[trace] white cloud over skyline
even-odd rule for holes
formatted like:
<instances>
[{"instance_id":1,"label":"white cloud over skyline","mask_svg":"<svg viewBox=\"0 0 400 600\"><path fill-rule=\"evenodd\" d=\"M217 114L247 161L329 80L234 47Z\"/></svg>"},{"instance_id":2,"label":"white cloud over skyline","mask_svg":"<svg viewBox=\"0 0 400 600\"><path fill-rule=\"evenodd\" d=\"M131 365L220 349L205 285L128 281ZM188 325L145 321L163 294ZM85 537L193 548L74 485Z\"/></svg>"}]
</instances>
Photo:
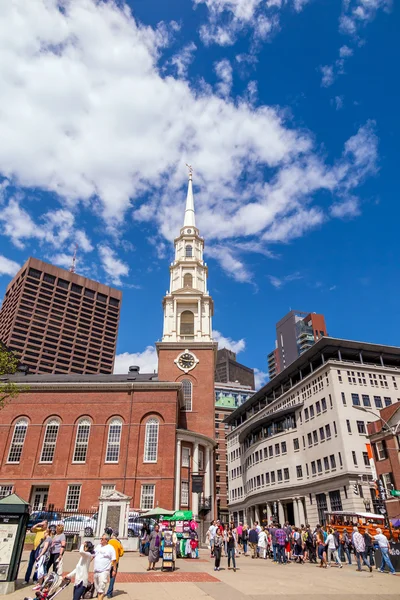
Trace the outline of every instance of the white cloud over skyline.
<instances>
[{"instance_id":1,"label":"white cloud over skyline","mask_svg":"<svg viewBox=\"0 0 400 600\"><path fill-rule=\"evenodd\" d=\"M170 242L181 225L185 191L182 187L186 160L194 164L198 223L208 242L207 251L231 277L240 282L252 282L252 273L242 257L240 242L257 242L262 253L272 244L287 243L341 213L314 204L314 195L323 189L331 194L333 207L347 201L362 180L377 169L377 139L371 124L363 126L345 143L343 155L328 165L312 133L291 123L280 108L254 104L255 94L235 100L230 96L232 78L231 65L222 60L216 65L219 81L216 93L205 81L196 88L186 78L186 70L195 48L187 45L174 63L178 77L164 77L161 59L165 45L178 29L177 24L161 25L156 29L138 24L126 6L89 0L67 4L61 12L54 0L38 0L32 4L17 0L0 5L0 76L2 80L2 110L0 114L0 173L21 189L33 187L57 194L62 205L34 220L23 201L10 197L0 210L0 227L17 248L23 248L27 240L38 240L59 250L66 243L77 243L85 253L93 250L93 244L82 227L75 227L82 208L103 219L108 240L100 254L101 263L112 282L120 286L130 269L114 247L122 242L126 216L133 206L135 222L153 222L161 236ZM258 0L206 1L209 10L230 10L235 18L250 22L262 4ZM270 10L279 10L283 3L269 2ZM292 6L298 11L304 4L298 2ZM268 169L268 178L264 181L263 170Z\"/></svg>"}]
</instances>

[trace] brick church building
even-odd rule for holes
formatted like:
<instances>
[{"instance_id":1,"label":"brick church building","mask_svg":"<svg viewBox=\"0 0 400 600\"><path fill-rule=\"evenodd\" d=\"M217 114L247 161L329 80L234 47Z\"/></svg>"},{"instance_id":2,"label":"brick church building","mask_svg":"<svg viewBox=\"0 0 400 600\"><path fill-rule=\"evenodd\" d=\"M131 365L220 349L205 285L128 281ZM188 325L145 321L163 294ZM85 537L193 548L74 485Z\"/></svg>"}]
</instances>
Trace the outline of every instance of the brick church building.
<instances>
[{"instance_id":1,"label":"brick church building","mask_svg":"<svg viewBox=\"0 0 400 600\"><path fill-rule=\"evenodd\" d=\"M21 393L0 411L0 498L13 491L30 502L34 511L49 506L74 511L95 508L102 492L116 489L132 497L131 507L143 510L158 506L168 509L191 509L196 516L210 508L208 518L214 515L214 375L217 345L212 339L213 302L207 289L207 268L203 259L204 242L196 228L191 174L190 173L183 228L175 241L175 258L170 267L170 288L163 301L164 321L162 341L157 344L158 360L158 375L141 373L133 366L126 375L98 374L20 374L8 377L20 385ZM194 474L203 475L203 493L192 492L192 478Z\"/></svg>"}]
</instances>

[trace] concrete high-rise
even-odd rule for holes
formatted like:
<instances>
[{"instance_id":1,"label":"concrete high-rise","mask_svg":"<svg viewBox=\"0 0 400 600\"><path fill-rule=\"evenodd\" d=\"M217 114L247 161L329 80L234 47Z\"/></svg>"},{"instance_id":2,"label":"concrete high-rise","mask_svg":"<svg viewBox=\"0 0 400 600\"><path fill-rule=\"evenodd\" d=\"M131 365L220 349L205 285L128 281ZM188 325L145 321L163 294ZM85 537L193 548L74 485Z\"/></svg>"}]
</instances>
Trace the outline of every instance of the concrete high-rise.
<instances>
[{"instance_id":1,"label":"concrete high-rise","mask_svg":"<svg viewBox=\"0 0 400 600\"><path fill-rule=\"evenodd\" d=\"M218 349L215 374L215 381L218 383L228 383L233 382L238 383L244 386L249 386L251 389L255 389L255 380L254 369L248 367L236 361L236 353L226 348Z\"/></svg>"},{"instance_id":2,"label":"concrete high-rise","mask_svg":"<svg viewBox=\"0 0 400 600\"><path fill-rule=\"evenodd\" d=\"M268 362L269 378L271 379L286 368L317 341L322 337L327 336L327 331L324 316L320 314L290 310L276 325L276 346L274 350L268 354L267 358Z\"/></svg>"},{"instance_id":3,"label":"concrete high-rise","mask_svg":"<svg viewBox=\"0 0 400 600\"><path fill-rule=\"evenodd\" d=\"M0 310L0 341L13 351L32 373L76 373L80 374L113 373L122 292L74 273L31 257L27 261L9 284Z\"/></svg>"}]
</instances>

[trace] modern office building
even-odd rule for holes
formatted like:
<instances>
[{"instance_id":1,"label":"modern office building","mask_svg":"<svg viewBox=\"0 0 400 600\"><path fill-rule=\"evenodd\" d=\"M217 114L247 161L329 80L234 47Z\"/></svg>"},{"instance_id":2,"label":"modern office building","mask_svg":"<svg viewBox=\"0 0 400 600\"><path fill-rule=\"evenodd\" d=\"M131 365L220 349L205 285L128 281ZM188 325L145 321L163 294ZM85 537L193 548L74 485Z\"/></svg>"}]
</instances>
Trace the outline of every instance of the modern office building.
<instances>
[{"instance_id":1,"label":"modern office building","mask_svg":"<svg viewBox=\"0 0 400 600\"><path fill-rule=\"evenodd\" d=\"M89 373L112 373L115 357L122 292L82 276L31 257L27 261L9 284L0 311L0 339L9 349L13 350L21 361L28 366L31 373Z\"/></svg>"},{"instance_id":2,"label":"modern office building","mask_svg":"<svg viewBox=\"0 0 400 600\"><path fill-rule=\"evenodd\" d=\"M218 350L217 355L217 361L215 373L215 381L218 383L224 383L235 382L245 386L249 386L251 389L255 389L255 383L254 370L236 361L236 353L225 348L223 348Z\"/></svg>"},{"instance_id":3,"label":"modern office building","mask_svg":"<svg viewBox=\"0 0 400 600\"><path fill-rule=\"evenodd\" d=\"M380 419L371 423L367 426L377 478L379 479L378 484L378 492L374 505L379 500L383 501L386 507L389 519L400 519L400 402L386 407L380 410ZM375 506L378 511L382 506Z\"/></svg>"},{"instance_id":4,"label":"modern office building","mask_svg":"<svg viewBox=\"0 0 400 600\"><path fill-rule=\"evenodd\" d=\"M230 514L235 519L249 522L276 519L299 525L309 523L314 526L325 519L325 510L365 511L375 497L375 490L371 483L373 478L367 447L367 422L371 420L359 407L378 409L398 403L400 396L400 348L346 340L323 337L230 415L226 422L231 426L227 439Z\"/></svg>"},{"instance_id":5,"label":"modern office building","mask_svg":"<svg viewBox=\"0 0 400 600\"><path fill-rule=\"evenodd\" d=\"M328 335L325 322L324 316L320 314L290 310L276 325L276 336L275 349L267 355L269 378L271 379L286 368L317 341L322 337Z\"/></svg>"},{"instance_id":6,"label":"modern office building","mask_svg":"<svg viewBox=\"0 0 400 600\"><path fill-rule=\"evenodd\" d=\"M229 516L228 485L227 460L227 441L226 437L229 431L229 427L224 421L236 408L242 404L255 393L255 389L235 383L215 383L215 435L216 443L215 458L216 480L216 512L219 519L224 523L228 522Z\"/></svg>"}]
</instances>

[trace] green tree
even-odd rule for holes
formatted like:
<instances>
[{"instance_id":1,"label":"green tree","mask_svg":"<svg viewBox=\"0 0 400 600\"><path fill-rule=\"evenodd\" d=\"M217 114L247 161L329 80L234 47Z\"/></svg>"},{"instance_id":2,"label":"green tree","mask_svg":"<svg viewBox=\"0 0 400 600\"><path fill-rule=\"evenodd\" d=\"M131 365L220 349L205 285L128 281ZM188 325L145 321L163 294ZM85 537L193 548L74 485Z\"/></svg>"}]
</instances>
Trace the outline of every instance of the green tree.
<instances>
[{"instance_id":1,"label":"green tree","mask_svg":"<svg viewBox=\"0 0 400 600\"><path fill-rule=\"evenodd\" d=\"M4 408L5 404L13 398L19 393L20 389L15 383L7 381L1 381L3 376L12 374L16 372L19 362L16 356L2 345L0 345L0 410Z\"/></svg>"}]
</instances>

